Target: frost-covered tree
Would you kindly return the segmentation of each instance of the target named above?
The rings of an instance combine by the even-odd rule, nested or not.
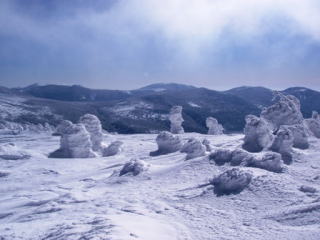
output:
[[[307,149],[309,148],[308,133],[305,126],[302,124],[297,124],[295,125],[290,125],[282,126],[283,128],[287,128],[293,135],[293,147],[301,149]]]
[[[181,150],[182,153],[186,153],[187,154],[186,158],[187,160],[190,159],[198,157],[205,156],[206,152],[206,148],[202,143],[202,142],[194,138],[190,138],[183,146]]]
[[[165,131],[161,132],[160,132],[157,137],[156,140],[158,146],[158,150],[150,153],[151,156],[156,156],[160,155],[167,154],[179,151],[182,147],[182,141],[179,136],[174,136],[172,133]]]
[[[184,130],[182,126],[183,120],[184,122],[182,115],[182,107],[180,106],[173,106],[170,111],[169,117],[170,123],[171,121],[170,131],[171,133],[176,134],[180,134],[184,133]]]
[[[292,150],[294,138],[292,133],[288,128],[281,126],[279,130],[278,130],[275,138],[270,149],[272,151],[280,153],[283,160],[285,164],[289,164],[292,163],[292,154],[293,150]]]
[[[310,133],[317,138],[320,138],[320,116],[317,111],[313,111],[312,116],[312,118],[306,119],[305,120],[305,124],[307,127]]]
[[[281,125],[287,125],[302,124],[303,122],[303,116],[300,109],[300,101],[295,97],[291,95],[285,95],[279,92],[275,92],[275,98],[279,99],[276,103],[264,109],[261,113],[261,117],[270,123],[275,131],[280,128]]]
[[[243,149],[244,149],[250,152],[259,152],[263,150],[267,149],[271,146],[273,139],[273,135],[269,125],[268,124],[264,119],[257,117],[253,115],[247,115],[245,121],[246,119],[246,123],[244,131],[245,136],[244,140]]]
[[[228,170],[217,177],[211,180],[211,183],[214,187],[214,192],[218,195],[231,194],[235,194],[239,193],[245,189],[250,183],[252,179],[252,174],[248,172],[246,172],[237,168],[233,168],[233,169]]]
[[[218,123],[217,119],[216,119],[212,117],[208,117],[206,120],[206,125],[208,129],[208,134],[211,135],[219,135],[223,134],[223,132],[224,130],[222,125]]]
[[[73,124],[68,121],[64,121],[58,126],[57,131],[61,135],[60,144],[60,148],[49,155],[49,157],[54,158],[86,158],[95,157],[96,155],[92,150],[92,145],[90,135],[83,124]]]
[[[79,122],[84,125],[87,131],[89,132],[91,141],[92,143],[92,149],[97,152],[101,150],[102,148],[102,144],[103,136],[101,123],[99,119],[99,118],[94,115],[90,114],[85,114],[80,118]]]

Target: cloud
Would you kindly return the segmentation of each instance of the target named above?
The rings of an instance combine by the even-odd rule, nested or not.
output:
[[[234,71],[232,78],[236,77],[239,72],[250,75],[253,80],[258,72],[279,71],[283,74],[309,55],[315,45],[320,44],[320,0],[125,0],[55,1],[33,0],[26,4],[24,0],[0,0],[0,44],[10,50],[0,52],[3,63],[6,59],[17,59],[28,69],[29,79],[35,79],[32,69],[38,64],[48,71],[37,74],[42,79],[47,74],[56,78],[73,79],[75,83],[79,78],[96,80],[98,86],[101,79],[112,78],[133,79],[140,82],[145,76],[156,81],[186,79],[190,78],[189,83],[200,77],[210,79],[213,74],[223,78],[226,72]],[[316,55],[310,60],[306,60],[306,64],[312,60],[311,66],[319,59]],[[0,70],[5,69],[9,79],[11,74],[7,67],[0,66]],[[25,54],[24,59],[32,58],[32,63],[21,58],[20,50]],[[8,60],[4,66],[8,65]]]

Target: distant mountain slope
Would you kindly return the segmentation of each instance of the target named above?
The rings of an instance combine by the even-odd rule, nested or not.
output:
[[[300,87],[296,87],[292,88],[289,88],[283,91],[286,94],[294,95],[295,96],[300,100],[301,104],[301,108],[302,112],[305,117],[310,117],[312,113],[313,110],[320,112],[320,92],[306,88]]]
[[[240,88],[235,88],[224,92],[230,94],[237,96],[250,103],[260,108],[268,106],[272,104],[273,91],[269,89],[261,87],[238,87]],[[310,117],[313,110],[320,112],[320,92],[306,88],[302,87],[292,87],[294,88],[289,88],[280,92],[285,93],[283,94],[293,95],[299,99],[301,103],[301,110],[305,118],[306,117]]]
[[[262,87],[237,87],[239,88],[234,88],[224,92],[230,94],[237,96],[254,105],[260,108],[271,105],[273,96],[272,90]]]
[[[121,133],[138,133],[155,132],[169,129],[168,114],[172,106],[177,105],[183,106],[184,126],[186,131],[204,133],[208,130],[205,125],[205,121],[208,116],[212,116],[218,119],[223,125],[227,131],[242,131],[244,126],[244,119],[247,114],[253,114],[258,115],[263,107],[269,106],[272,102],[273,95],[272,90],[261,87],[241,87],[222,92],[185,85],[171,83],[169,84],[155,84],[131,91],[109,90],[95,90],[76,85],[72,86],[52,85],[48,85],[44,86],[34,85],[24,88],[16,88],[12,89],[4,88],[0,88],[0,90],[4,96],[18,95],[24,99],[24,106],[28,107],[47,107],[54,114],[75,122],[85,113],[91,113],[97,115],[101,120],[104,128],[109,131],[115,131]],[[299,98],[301,102],[302,111],[306,117],[310,116],[312,110],[316,110],[320,112],[320,93],[306,88],[290,88],[283,91],[286,94],[291,94]],[[57,122],[48,119],[49,122]]]
[[[87,88],[77,85],[70,86],[58,85],[50,85],[40,86],[35,84],[24,88],[19,88],[13,89],[15,92],[20,93],[27,94],[35,97],[51,99],[57,100],[68,101],[102,101],[117,100],[121,100],[130,96],[130,93],[126,91],[114,90],[96,90]]]

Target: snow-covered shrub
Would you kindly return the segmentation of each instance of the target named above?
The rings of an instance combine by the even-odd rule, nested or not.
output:
[[[208,134],[211,135],[218,135],[223,134],[223,130],[224,130],[222,125],[218,123],[217,119],[216,119],[212,117],[208,117],[206,120],[206,125],[208,129]]]
[[[174,134],[180,134],[184,133],[184,130],[182,126],[183,120],[184,122],[182,115],[182,107],[180,106],[173,106],[170,111],[169,118],[169,119],[171,123],[170,132]]]
[[[12,143],[8,143],[0,145],[0,159],[7,160],[17,160],[26,159],[30,158],[30,156],[27,152],[20,149],[14,144]]]
[[[150,153],[151,156],[155,156],[172,153],[175,152],[180,151],[182,147],[182,141],[179,136],[174,136],[172,133],[165,131],[161,132],[160,132],[157,137],[156,140],[158,146],[158,150]]]
[[[181,151],[183,153],[187,153],[186,160],[198,157],[205,156],[206,151],[206,147],[198,140],[194,138],[191,138],[182,146]]]
[[[273,139],[273,136],[270,128],[268,124],[264,119],[257,117],[253,115],[247,115],[245,121],[246,119],[246,125],[244,131],[245,136],[244,140],[244,144],[242,146],[246,151],[253,152],[259,152],[270,147],[272,143]]]
[[[100,151],[102,148],[102,144],[103,136],[101,123],[99,119],[99,118],[94,115],[90,114],[86,114],[80,118],[79,122],[84,125],[87,131],[89,132],[93,151]]]
[[[212,150],[212,146],[211,148],[210,141],[207,139],[203,139],[202,144],[206,147],[206,151],[209,152],[213,151]]]
[[[254,156],[250,153],[241,149],[235,149],[232,153],[230,164],[230,165],[235,166],[244,165],[244,166],[248,164]]]
[[[279,100],[279,101],[274,104],[273,105],[266,108],[261,112],[261,118],[265,119],[266,120],[272,125],[274,130],[278,130],[281,125],[287,125],[302,124],[303,120],[303,116],[300,110],[300,101],[295,97],[291,95],[285,95],[279,92],[275,92],[277,98],[278,96]]]
[[[304,125],[302,124],[296,124],[298,125],[282,126],[284,127],[291,131],[293,135],[293,147],[301,149],[308,149],[309,147],[308,134],[306,129]]]
[[[213,160],[216,164],[220,166],[225,164],[228,163],[233,166],[237,166],[241,165],[245,166],[254,156],[254,155],[248,152],[241,149],[236,149],[232,151],[228,149],[220,148],[221,149],[216,149],[214,152],[209,155],[209,160],[211,161]]]
[[[231,194],[235,194],[239,193],[245,189],[250,183],[252,179],[252,174],[248,172],[246,172],[236,168],[235,168],[228,170],[211,180],[211,183],[214,187],[214,192],[218,195]]]
[[[113,156],[120,153],[121,151],[121,147],[123,144],[123,142],[119,141],[115,141],[113,142],[107,147],[103,148],[102,152],[102,156],[105,157],[109,156]]]
[[[232,151],[231,151],[227,149],[219,148],[221,149],[216,149],[214,152],[209,155],[209,159],[210,161],[214,161],[215,163],[216,164],[220,166],[220,165],[224,165],[225,163],[229,163],[231,161],[232,157]]]
[[[148,169],[148,165],[145,161],[141,160],[133,159],[126,163],[125,163],[119,174],[119,176],[125,175],[130,173],[131,174],[134,176],[138,175],[144,171],[145,171]]]
[[[317,138],[320,138],[320,116],[317,111],[313,111],[312,116],[313,117],[309,119],[305,119],[305,124],[307,127],[310,133]]]
[[[73,124],[67,121],[63,121],[63,126],[59,126],[58,128],[61,135],[60,148],[49,155],[49,157],[54,158],[86,158],[95,157],[96,155],[92,150],[92,144],[90,139],[90,135],[83,124]]]
[[[283,168],[283,162],[279,153],[271,152],[267,152],[262,155],[251,158],[247,164],[248,167],[252,167],[264,169],[268,171],[279,173],[282,172]]]
[[[270,148],[270,150],[281,154],[281,156],[285,164],[291,164],[292,162],[292,154],[293,150],[292,150],[294,138],[292,133],[288,128],[281,126],[277,133],[272,145]]]

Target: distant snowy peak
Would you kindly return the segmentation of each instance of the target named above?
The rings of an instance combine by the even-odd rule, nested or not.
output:
[[[158,84],[153,84],[143,87],[137,90],[146,90],[158,92],[174,90],[173,91],[181,90],[196,89],[196,87],[188,85],[172,83],[156,83]]]

